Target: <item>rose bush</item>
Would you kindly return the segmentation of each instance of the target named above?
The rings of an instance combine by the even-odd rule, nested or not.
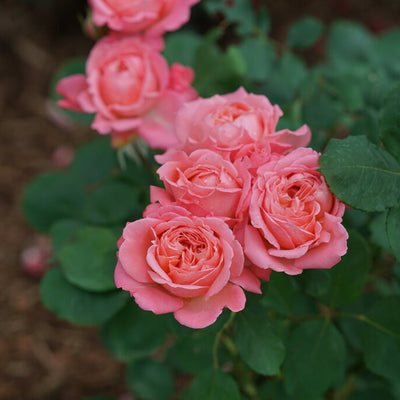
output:
[[[321,268],[330,268],[338,263],[347,250],[347,243],[348,233],[341,223],[345,207],[330,191],[323,177],[319,171],[319,154],[310,148],[299,148],[286,155],[276,155],[272,157],[270,162],[260,167],[257,171],[258,176],[253,184],[249,212],[249,224],[245,227],[244,240],[244,248],[246,256],[257,266],[261,268],[270,268],[276,271],[282,271],[288,274],[300,274],[304,269]]]
[[[194,75],[190,68],[175,64],[169,69],[167,62],[159,52],[163,45],[161,40],[148,39],[138,36],[125,36],[113,33],[97,42],[90,53],[86,65],[86,75],[80,74],[69,76],[61,80],[58,84],[56,90],[64,99],[58,102],[60,106],[77,111],[97,114],[91,127],[102,134],[110,133],[119,139],[128,137],[137,133],[145,139],[152,147],[165,149],[178,144],[172,129],[176,111],[186,101],[191,100],[197,97],[197,93],[190,85]]]
[[[200,0],[150,0],[145,1],[141,0],[88,0],[93,12],[93,21],[97,26],[108,25],[110,29],[117,31],[123,31],[133,33],[137,33],[145,31],[153,35],[159,35],[169,31],[175,30],[188,21],[190,16],[190,7]]]
[[[235,312],[243,309],[245,304],[245,296],[242,288],[234,282],[251,284],[255,277],[248,278],[244,268],[244,258],[241,246],[223,220],[213,217],[196,217],[180,206],[162,206],[155,204],[148,207],[142,219],[127,224],[119,242],[118,262],[115,272],[115,281],[117,286],[130,292],[140,307],[158,314],[173,312],[176,319],[182,324],[194,328],[203,328],[213,323],[225,306]]]

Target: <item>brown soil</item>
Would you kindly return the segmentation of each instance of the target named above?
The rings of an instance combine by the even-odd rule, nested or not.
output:
[[[49,116],[47,99],[49,83],[57,66],[69,57],[86,55],[93,43],[81,33],[77,16],[86,9],[84,0],[0,0],[0,161],[0,233],[1,237],[0,260],[0,400],[73,400],[100,393],[121,396],[126,392],[123,366],[111,359],[100,343],[96,329],[78,327],[59,320],[41,305],[38,292],[38,282],[23,272],[20,266],[20,253],[28,245],[32,243],[35,233],[25,220],[20,210],[20,203],[25,185],[36,175],[52,168],[51,155],[58,146],[65,145],[76,147],[95,135],[86,128],[64,129],[54,123]],[[357,18],[367,22],[375,29],[374,24],[386,26],[399,21],[400,7],[397,1],[338,0],[330,2],[312,1],[266,1],[272,13],[274,35],[280,37],[290,21],[305,13],[310,12],[329,20],[338,15]]]

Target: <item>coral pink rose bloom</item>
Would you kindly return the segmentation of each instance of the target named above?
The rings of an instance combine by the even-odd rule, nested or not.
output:
[[[93,21],[97,26],[107,25],[113,30],[134,33],[145,31],[153,35],[159,35],[168,31],[172,31],[177,29],[189,20],[190,16],[190,7],[200,1],[198,0],[88,0],[93,12]]]
[[[213,323],[225,307],[236,312],[242,310],[245,304],[245,296],[242,288],[232,282],[243,275],[244,258],[242,248],[227,225],[221,219],[213,217],[195,217],[183,208],[174,205],[168,206],[150,205],[145,213],[145,218],[127,224],[119,243],[118,261],[115,272],[115,281],[117,286],[130,292],[140,307],[158,314],[173,312],[175,317],[181,324],[194,328],[203,328]]]
[[[348,235],[341,222],[345,207],[330,191],[323,177],[317,170],[319,166],[319,154],[309,148],[299,148],[285,156],[274,156],[270,162],[258,169],[258,177],[253,185],[249,209],[250,223],[245,227],[244,242],[245,255],[259,268],[270,268],[276,271],[281,271],[292,275],[301,273],[303,269],[316,268],[330,268],[338,263],[347,250],[347,241]]]
[[[92,128],[103,134],[112,132],[116,132],[115,136],[132,136],[137,133],[145,139],[151,147],[166,149],[175,145],[177,140],[173,132],[173,124],[176,112],[185,101],[194,99],[198,96],[190,84],[193,77],[193,70],[176,64],[169,69],[166,61],[159,52],[162,47],[162,42],[155,39],[146,39],[138,36],[132,37],[111,34],[96,43],[90,54],[86,66],[86,75],[72,75],[61,80],[58,84],[56,91],[65,98],[59,102],[60,106],[82,112],[96,113]],[[180,81],[176,78],[177,73],[182,76]],[[181,69],[184,73],[178,73]]]
[[[177,114],[176,125],[176,134],[182,145],[182,149],[189,153],[199,148],[208,148],[216,150],[225,154],[239,150],[242,146],[262,140],[286,144],[295,147],[306,146],[310,140],[311,134],[307,125],[294,132],[287,130],[275,131],[277,123],[282,112],[277,105],[272,105],[265,96],[247,93],[242,87],[230,94],[216,95],[207,99],[200,99],[184,104]]]
[[[171,195],[173,200],[186,207],[190,205],[196,205],[206,212],[216,216],[221,216],[231,218],[235,218],[237,211],[241,209],[240,204],[249,192],[251,183],[251,179],[250,175],[246,169],[241,167],[240,163],[233,164],[229,161],[222,158],[222,156],[210,150],[205,149],[195,151],[188,156],[185,152],[177,152],[171,156],[169,161],[159,168],[157,172],[164,183],[167,192]]]

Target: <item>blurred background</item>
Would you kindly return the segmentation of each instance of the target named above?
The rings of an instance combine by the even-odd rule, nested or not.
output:
[[[38,173],[57,168],[62,168],[71,156],[73,149],[97,135],[86,127],[73,126],[58,115],[48,98],[54,72],[68,58],[87,55],[93,43],[81,30],[80,21],[86,15],[86,0],[0,0],[0,259],[0,400],[72,400],[96,394],[109,394],[121,399],[133,399],[125,390],[123,366],[110,358],[102,346],[95,329],[78,327],[59,320],[41,305],[38,292],[41,273],[48,265],[42,261],[46,255],[48,243],[27,225],[19,208],[25,185]],[[290,1],[252,0],[256,4],[266,3],[272,22],[271,36],[283,41],[290,23],[305,15],[315,15],[327,23],[340,17],[360,21],[376,34],[400,23],[400,0],[316,0]]]

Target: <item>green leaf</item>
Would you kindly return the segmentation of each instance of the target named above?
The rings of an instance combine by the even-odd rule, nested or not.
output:
[[[144,360],[132,362],[129,366],[127,372],[127,383],[132,392],[141,399],[146,400],[162,400],[170,398],[174,392],[174,383],[172,374],[169,368],[165,365],[149,359],[150,360]]]
[[[140,218],[144,209],[147,204],[140,204],[140,189],[129,183],[116,179],[112,179],[105,182],[89,194],[86,202],[83,207],[83,212],[84,217],[87,222],[102,225],[112,225],[121,222],[131,221]]]
[[[326,293],[319,297],[330,307],[335,306],[342,307],[353,303],[360,295],[365,283],[369,271],[371,267],[371,256],[368,242],[356,231],[349,231],[348,250],[345,256],[343,256],[342,260],[329,271],[331,279]]]
[[[299,277],[299,282],[303,282],[305,289],[306,293],[317,298],[323,296],[328,290],[329,286],[331,282],[330,270],[317,269],[315,270],[308,270],[304,271]]]
[[[78,181],[86,185],[98,184],[102,180],[112,174],[113,170],[118,167],[117,159],[115,151],[111,147],[109,137],[102,137],[91,141],[78,149],[75,154],[73,161],[69,169],[70,174]]]
[[[274,65],[269,78],[263,87],[263,91],[272,103],[276,103],[282,105],[292,102],[309,75],[305,64],[303,60],[289,52],[285,52],[281,58]]]
[[[268,380],[261,385],[259,389],[259,395],[262,400],[290,400],[294,399],[291,396],[287,395],[284,389],[282,380]]]
[[[113,275],[117,260],[115,255],[117,250],[116,244],[117,240],[113,232],[105,228],[84,226],[77,230],[67,243],[63,246],[57,255],[60,261],[66,277],[71,283],[83,289],[94,291],[107,291],[115,288]]]
[[[61,268],[57,267],[48,271],[41,283],[40,289],[42,300],[46,307],[56,314],[58,317],[79,325],[99,325],[106,321],[120,309],[121,309],[130,296],[125,292],[119,291],[115,291],[103,293],[96,293],[83,290],[69,283],[64,277]]]
[[[234,336],[238,351],[241,357],[255,372],[266,375],[273,375],[278,374],[285,355],[285,347],[280,337],[276,335],[271,324],[268,320],[266,315],[252,315],[247,312],[243,312],[237,315],[234,325]]]
[[[58,255],[62,249],[74,236],[77,231],[83,226],[82,222],[75,220],[67,219],[63,219],[58,221],[51,226],[50,233],[49,231],[52,241],[52,247],[55,255]]]
[[[313,17],[307,17],[302,18],[292,25],[289,30],[287,39],[287,43],[290,47],[302,49],[306,48],[314,44],[319,38],[323,31],[323,23],[319,20]]]
[[[386,227],[387,235],[390,247],[398,262],[400,262],[400,205],[389,210],[387,217],[386,223]]]
[[[298,298],[298,293],[292,283],[290,276],[277,272],[272,272],[271,276],[265,291],[263,291],[261,302],[265,307],[286,316],[291,316],[293,308]]]
[[[365,136],[353,136],[342,140],[331,139],[324,154],[320,158],[320,165],[321,171],[332,191],[336,196],[350,206],[366,211],[382,211],[397,204],[400,198],[400,165],[389,153],[368,141]]]
[[[296,400],[315,400],[332,385],[341,372],[344,367],[345,355],[345,344],[343,338],[334,325],[326,321],[312,320],[301,323],[292,333],[287,344],[287,353],[283,368],[283,372],[285,377],[284,384],[287,391],[291,396],[295,396]]]
[[[165,340],[168,331],[164,316],[159,316],[147,311],[140,309],[132,299],[124,308],[103,326],[101,334],[104,343],[106,347],[115,358],[125,361],[142,358],[147,356],[158,348]]]
[[[393,296],[382,299],[372,307],[365,317],[361,316],[360,320],[365,322],[360,327],[360,335],[366,366],[373,372],[379,375],[382,375],[390,379],[398,380],[400,368],[400,296]]]
[[[310,127],[313,131],[321,129],[329,129],[333,127],[337,122],[340,116],[343,111],[343,105],[324,94],[322,94],[313,98],[305,104],[304,111],[304,120]]]
[[[230,46],[225,52],[221,52],[214,43],[205,40],[198,48],[195,57],[194,67],[196,74],[194,86],[198,91],[200,96],[206,97],[214,95],[217,93],[222,94],[234,91],[242,84],[246,66],[242,55],[236,46]]]
[[[53,223],[60,219],[73,218],[79,215],[85,194],[81,185],[71,176],[67,174],[59,172],[54,172],[41,175],[31,182],[26,190],[23,201],[23,207],[25,215],[29,222],[37,229],[41,231],[47,232]]]
[[[391,90],[385,99],[380,114],[380,137],[387,150],[395,156],[400,161],[400,84]]]
[[[360,24],[353,22],[341,20],[343,21],[337,21],[332,24],[329,34],[328,41],[328,54],[331,59],[347,62],[358,60],[369,60],[373,54],[374,40],[371,34]]]
[[[204,335],[203,332],[199,333],[193,333],[195,334],[178,339],[176,344],[169,349],[168,356],[168,362],[177,369],[183,372],[187,372],[196,374],[205,371],[210,368],[213,362],[212,355],[212,350],[215,339],[215,335]]]
[[[369,225],[369,229],[371,233],[370,238],[371,242],[380,247],[386,250],[387,252],[392,253],[392,249],[391,249],[388,237],[387,230],[387,217],[388,211],[375,215],[372,219]]]
[[[177,62],[182,64],[186,66],[193,66],[195,56],[197,48],[201,42],[200,36],[195,33],[191,31],[180,30],[180,31],[170,33],[165,36],[165,46],[164,55],[169,63],[170,64]]]
[[[363,135],[367,136],[370,141],[376,144],[379,142],[379,130],[378,119],[375,110],[371,109],[365,109],[364,112],[351,128],[350,135]]]
[[[254,37],[242,41],[239,48],[245,60],[246,66],[246,75],[250,80],[261,81],[266,80],[269,78],[271,71],[273,62],[275,58],[275,52],[271,43],[262,37]]]
[[[211,369],[199,375],[198,375],[191,385],[188,391],[183,395],[182,400],[220,400],[224,399],[235,400],[240,400],[240,396],[238,387],[236,383],[230,375],[220,370],[215,370]]]
[[[69,59],[60,66],[54,75],[52,80],[51,87],[50,95],[51,99],[55,102],[62,98],[56,93],[55,88],[58,81],[65,77],[76,74],[85,74],[86,58],[82,58],[73,58]],[[88,125],[92,123],[93,119],[93,114],[82,113],[63,109],[55,105],[60,112],[66,115],[73,121],[80,124]]]

